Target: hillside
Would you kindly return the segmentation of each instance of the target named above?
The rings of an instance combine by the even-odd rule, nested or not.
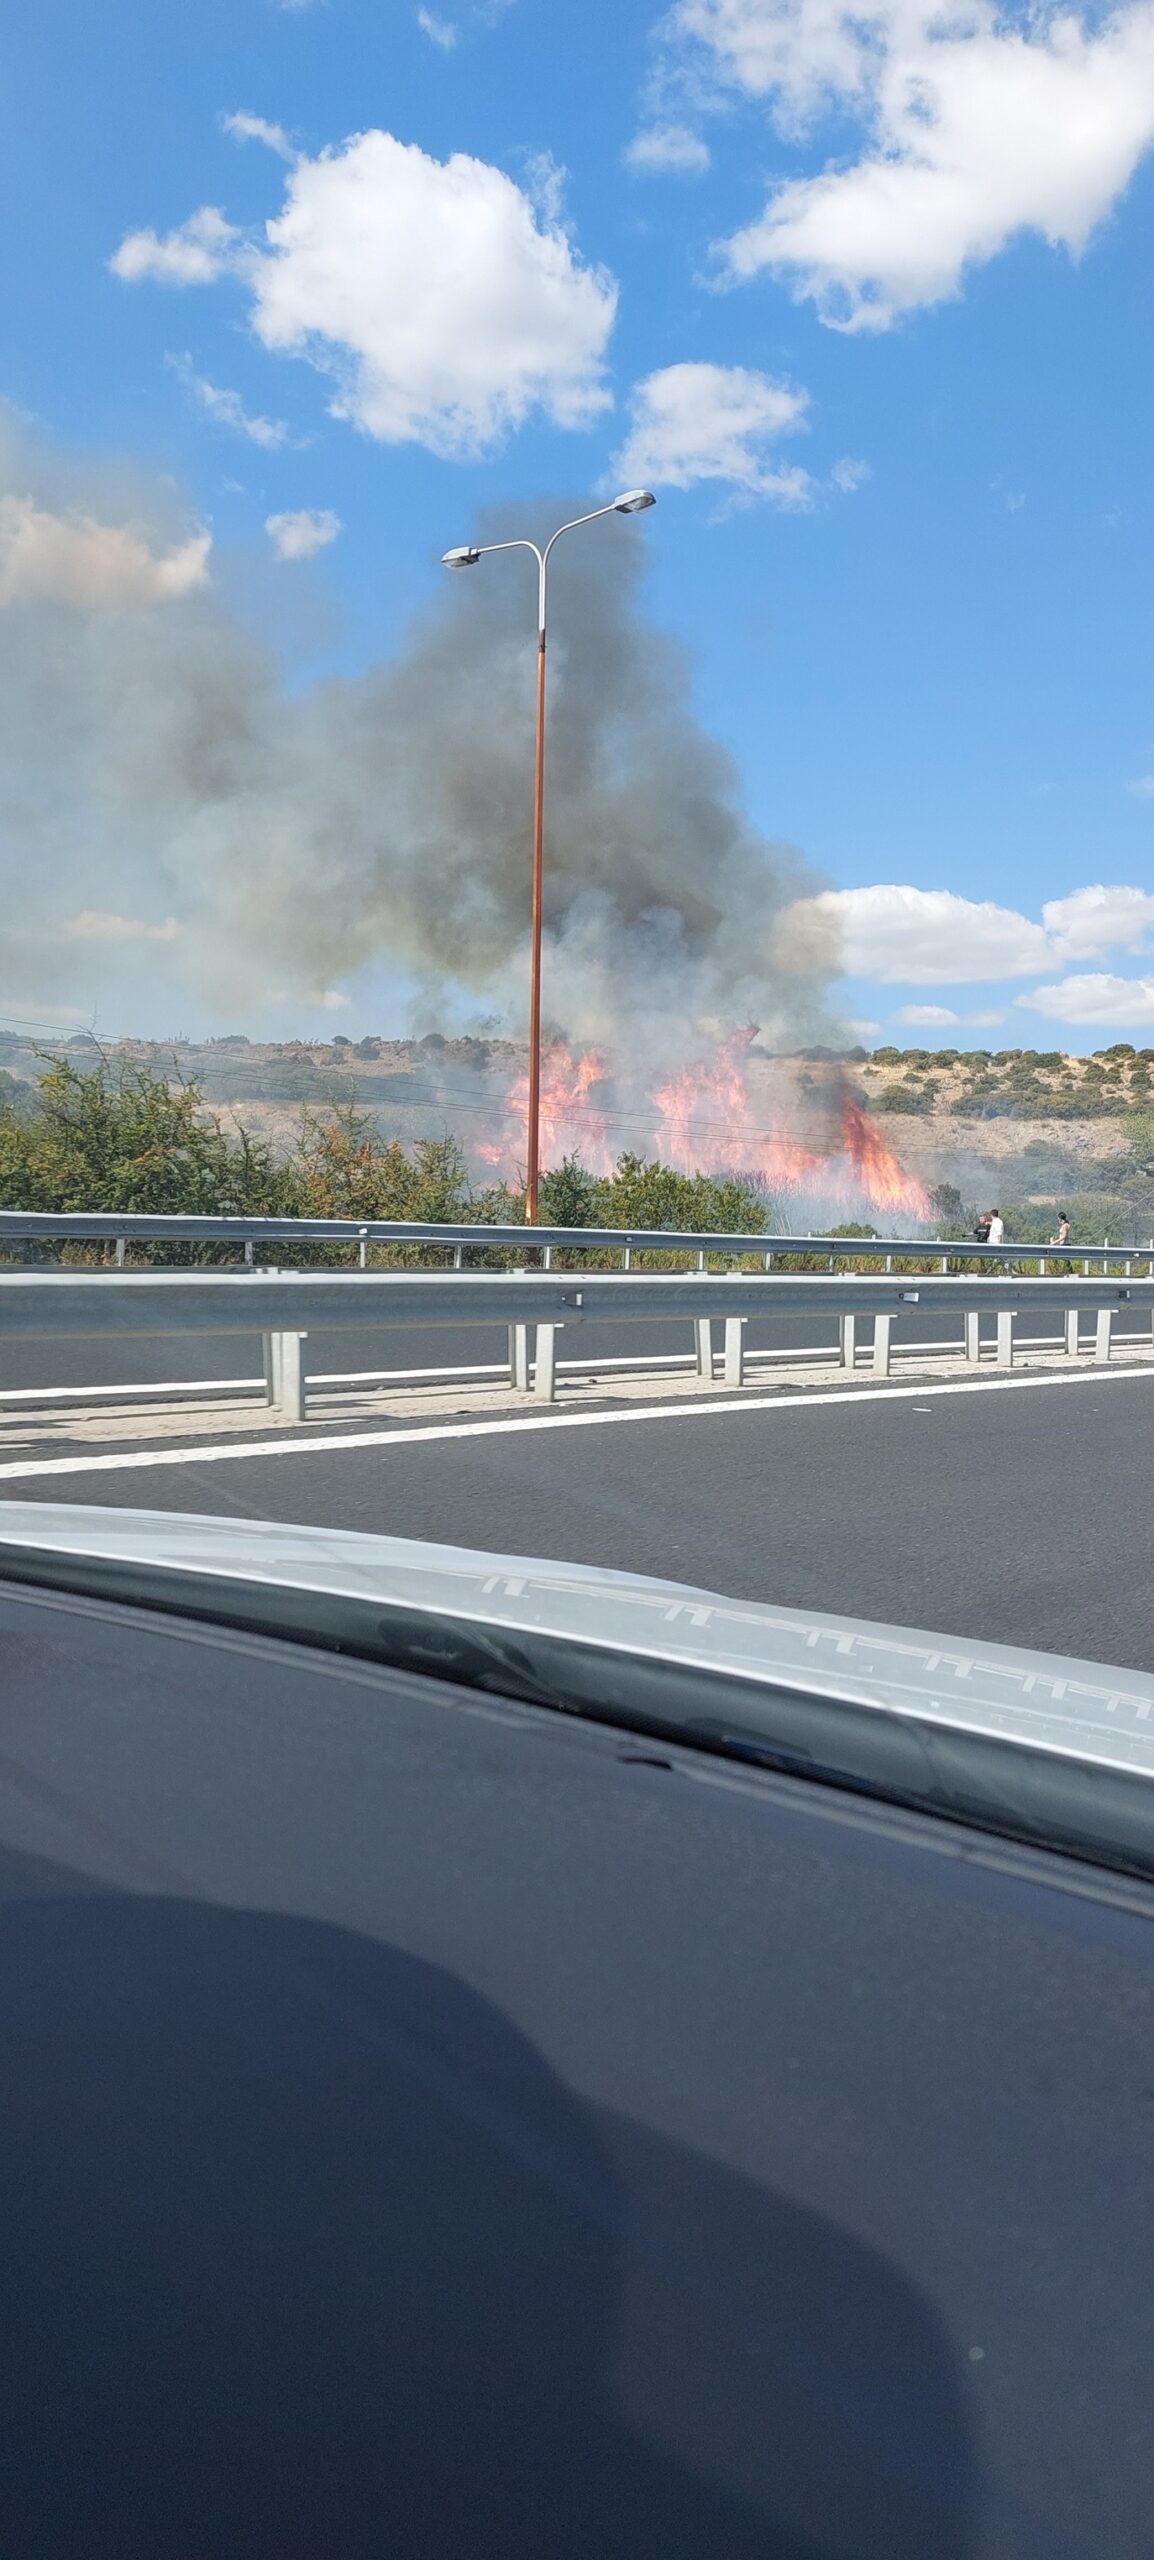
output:
[[[1154,1052],[1118,1044],[1083,1059],[1060,1052],[863,1049],[774,1058],[742,1033],[648,1091],[639,1077],[556,1045],[546,1066],[546,1160],[576,1152],[597,1171],[626,1148],[708,1171],[747,1161],[761,1167],[770,1188],[791,1189],[784,1140],[826,1149],[840,1095],[861,1101],[904,1170],[931,1190],[949,1185],[963,1206],[1012,1204],[1020,1233],[1056,1203],[1080,1205],[1080,1222],[1147,1227],[1154,1218],[1154,1179],[1141,1168],[1154,1161]],[[516,1150],[524,1124],[525,1050],[510,1041],[433,1035],[416,1042],[378,1038],[273,1044],[232,1037],[200,1043],[116,1041],[109,1050],[198,1086],[213,1109],[289,1151],[298,1136],[301,1111],[348,1103],[371,1115],[384,1135],[405,1141],[452,1131],[476,1173],[487,1176]],[[26,1087],[35,1081],[43,1056],[28,1039],[0,1038],[0,1071]],[[63,1045],[78,1063],[96,1044],[81,1036]]]
[[[1154,1052],[1117,1044],[1086,1059],[1060,1052],[880,1050],[856,1055],[849,1070],[903,1165],[932,1185],[953,1184],[968,1202],[1008,1197],[1019,1206],[1049,1207],[1059,1201],[1099,1199],[1105,1218],[1112,1203],[1128,1204],[1140,1220],[1154,1213],[1154,1180],[1140,1169],[1154,1158]]]

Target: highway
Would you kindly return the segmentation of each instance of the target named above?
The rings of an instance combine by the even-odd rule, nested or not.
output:
[[[0,1391],[210,1380],[257,1379],[261,1373],[261,1341],[256,1335],[205,1338],[164,1336],[83,1341],[14,1339],[0,1343]],[[351,1375],[408,1369],[497,1367],[508,1359],[505,1327],[455,1325],[450,1329],[427,1327],[366,1328],[362,1331],[311,1335],[306,1363],[311,1376]],[[583,1360],[592,1352],[606,1364],[632,1357],[692,1357],[691,1327],[684,1319],[677,1322],[609,1324],[584,1329],[581,1347]],[[837,1320],[805,1314],[750,1320],[746,1336],[749,1351],[833,1347],[837,1340]],[[961,1345],[963,1325],[960,1314],[937,1315],[912,1308],[895,1312],[892,1337],[895,1345],[938,1337]],[[1027,1313],[1017,1319],[1020,1340],[1057,1331],[1060,1318]],[[870,1319],[865,1317],[860,1340],[868,1340]],[[986,1319],[987,1335],[993,1334],[993,1315]]]
[[[659,1575],[786,1605],[821,1608],[1147,1668],[1154,1667],[1154,1584],[1150,1572],[1150,1462],[1154,1417],[1154,1370],[1128,1375],[1122,1360],[1108,1372],[1081,1371],[1057,1383],[1030,1377],[823,1387],[712,1398],[699,1405],[586,1406],[580,1412],[525,1410],[484,1421],[389,1422],[358,1432],[301,1426],[270,1454],[266,1434],[247,1449],[210,1440],[139,1459],[123,1441],[111,1460],[67,1452],[67,1423],[49,1465],[0,1469],[0,1497],[144,1506],[325,1524],[560,1558]],[[77,1346],[91,1376],[92,1345]],[[191,1374],[183,1353],[169,1374]],[[356,1365],[344,1336],[342,1366]]]

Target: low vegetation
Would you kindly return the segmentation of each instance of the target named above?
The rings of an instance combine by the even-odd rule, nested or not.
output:
[[[327,1108],[302,1107],[288,1155],[253,1134],[233,1111],[224,1118],[209,1106],[200,1087],[123,1055],[78,1063],[68,1056],[43,1059],[34,1086],[0,1071],[0,1209],[41,1211],[387,1220],[474,1225],[479,1237],[469,1260],[502,1264],[508,1253],[484,1246],[485,1227],[525,1221],[524,1189],[503,1183],[475,1189],[461,1148],[451,1133],[406,1144],[382,1134],[378,1118],[352,1100],[330,1099]],[[1070,1079],[1090,1101],[1107,1092],[1126,1133],[1126,1150],[1062,1172],[1060,1198],[1070,1217],[1073,1247],[1154,1234],[1154,1107],[1149,1088],[1153,1054],[1119,1046],[1087,1062],[1011,1051],[999,1054],[880,1050],[853,1063],[870,1109],[932,1109],[942,1088],[964,1076],[971,1098],[989,1085],[1019,1096],[1028,1082],[1051,1093]],[[609,1175],[594,1175],[573,1155],[544,1174],[540,1202],[541,1223],[572,1228],[625,1227],[703,1233],[769,1234],[789,1226],[788,1207],[752,1183],[728,1176],[691,1175],[627,1152]],[[1017,1160],[991,1179],[985,1203],[970,1202],[948,1181],[931,1192],[933,1231],[945,1238],[971,1234],[977,1209],[997,1195],[1011,1241],[1041,1245],[1053,1233],[1057,1208],[1043,1177],[1054,1172],[1054,1144],[1028,1142]],[[133,1247],[131,1259],[232,1259],[234,1247]],[[847,1246],[875,1235],[871,1225],[852,1219],[833,1230]],[[293,1245],[293,1260],[332,1259],[333,1247]],[[414,1261],[417,1249],[374,1250],[373,1261]],[[67,1259],[92,1259],[92,1249],[70,1247]],[[650,1267],[672,1267],[676,1257],[661,1254]]]
[[[197,1085],[165,1079],[139,1063],[103,1060],[84,1068],[65,1058],[46,1061],[35,1088],[0,1083],[0,1209],[151,1215],[265,1216],[487,1225],[524,1222],[524,1191],[505,1185],[474,1191],[461,1149],[450,1134],[405,1145],[383,1137],[375,1118],[349,1103],[302,1111],[296,1145],[287,1158],[209,1109]],[[633,1225],[695,1232],[766,1232],[771,1213],[767,1196],[731,1177],[690,1176],[626,1153],[611,1177],[594,1177],[572,1156],[544,1177],[540,1205],[542,1222],[580,1227]],[[213,1260],[230,1247],[185,1247],[185,1257]],[[136,1246],[133,1258],[148,1258],[149,1247]]]
[[[927,1114],[938,1111],[973,1119],[1076,1119],[1114,1117],[1150,1108],[1154,1049],[1136,1050],[1130,1043],[1117,1043],[1087,1058],[1074,1058],[1060,1052],[900,1049],[886,1045],[854,1062],[868,1106],[877,1112]]]

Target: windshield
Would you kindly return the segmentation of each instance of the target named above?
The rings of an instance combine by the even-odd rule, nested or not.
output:
[[[0,409],[0,2555],[6,2560],[1150,2560],[1154,1837],[1154,753],[1150,349],[1154,0],[23,0],[0,33],[8,249]]]

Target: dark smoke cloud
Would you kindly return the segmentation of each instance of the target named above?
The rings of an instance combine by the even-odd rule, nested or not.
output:
[[[161,599],[12,600],[0,613],[0,855],[8,930],[0,1001],[22,986],[67,999],[99,942],[125,1011],[161,969],[199,1008],[242,1028],[275,1001],[302,1003],[373,961],[409,978],[423,1028],[465,995],[517,1032],[524,1019],[535,617],[532,561],[516,554],[445,581],[402,657],[355,678],[286,693],[274,656],[206,587]],[[547,1013],[556,1029],[621,1044],[623,1024],[644,1051],[683,1049],[700,1028],[753,1020],[776,1048],[827,1034],[823,951],[785,968],[774,959],[774,924],[783,906],[818,885],[794,852],[764,843],[743,820],[734,769],[693,717],[685,657],[638,612],[644,536],[613,518],[560,546],[554,568],[549,765]],[[172,490],[64,468],[11,426],[0,452],[0,590],[5,498],[129,528],[158,557],[171,557],[193,532]],[[526,530],[492,518],[485,538]]]

